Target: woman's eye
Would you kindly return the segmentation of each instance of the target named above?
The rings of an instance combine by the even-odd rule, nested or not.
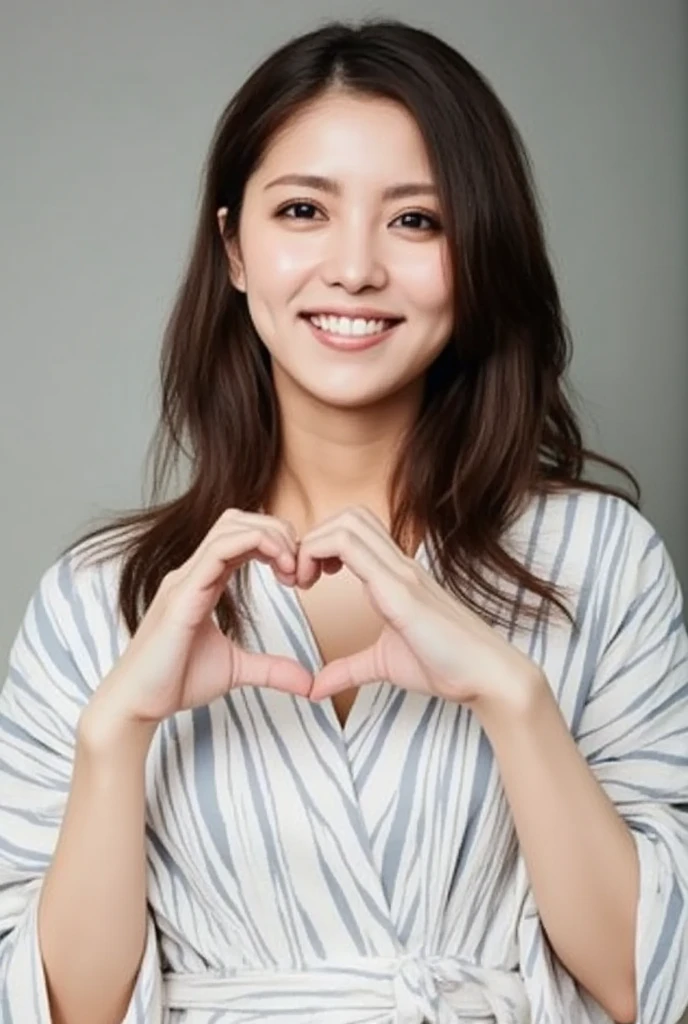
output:
[[[316,208],[313,204],[303,201],[299,201],[290,204],[282,208],[278,211],[277,216],[287,216],[287,210],[304,209],[315,210]],[[304,219],[300,217],[292,216],[287,219]],[[309,220],[313,218],[305,218]]]
[[[297,213],[289,214],[288,211],[317,211],[317,207],[312,203],[305,201],[293,202],[282,208],[277,212],[277,217],[284,217],[288,219],[304,219],[311,220],[314,218],[310,215],[301,216]],[[428,231],[436,231],[440,229],[440,222],[434,217],[420,211],[409,211],[396,218],[397,221],[407,218],[419,219],[426,222],[426,227],[421,227],[421,230]],[[406,223],[401,226],[406,227],[417,228],[418,224],[410,224]]]
[[[439,222],[433,217],[419,211],[411,211],[403,214],[397,219],[408,218],[418,218],[425,221],[429,224],[429,227],[424,230],[438,230],[440,226]],[[412,225],[403,225],[406,226],[414,226]]]

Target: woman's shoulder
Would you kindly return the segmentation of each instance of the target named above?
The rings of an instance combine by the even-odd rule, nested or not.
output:
[[[69,757],[79,716],[92,694],[110,670],[128,641],[126,625],[117,610],[120,559],[113,556],[98,560],[87,556],[91,551],[83,544],[76,544],[55,558],[39,576],[32,590],[9,650],[4,683],[0,688],[1,717],[7,722],[13,722],[47,749],[62,751],[65,757]]]
[[[571,488],[565,492],[536,496],[514,526],[513,535],[516,550],[532,572],[562,588],[573,603],[578,624],[600,643],[606,642],[630,623],[636,628],[641,619],[647,623],[658,618],[657,630],[662,631],[667,623],[679,623],[683,615],[683,591],[670,552],[652,521],[628,500],[620,496],[596,491]]]
[[[111,610],[116,601],[124,555],[121,551],[106,550],[119,538],[115,529],[100,534],[98,546],[91,541],[81,541],[74,544],[48,564],[39,580],[38,589],[59,603],[63,603],[73,610],[81,609],[86,618],[103,610]]]
[[[57,658],[60,650],[76,665],[84,677],[95,685],[128,639],[126,626],[119,612],[119,585],[123,556],[115,553],[97,557],[98,552],[85,542],[74,545],[51,561],[40,575],[29,600],[20,629],[15,640],[15,645],[24,642],[29,635],[36,650],[46,657]]]
[[[577,575],[585,568],[601,573],[607,568],[618,568],[622,562],[632,566],[652,548],[663,544],[654,525],[630,500],[619,495],[576,487],[569,488],[531,496],[521,512],[507,531],[506,542],[532,563],[532,568],[551,576],[552,572]]]

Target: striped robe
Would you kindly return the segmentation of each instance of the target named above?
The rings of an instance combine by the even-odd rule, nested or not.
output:
[[[329,699],[320,704],[265,688],[243,687],[205,707],[175,715],[159,726],[146,763],[149,934],[125,1024],[453,1024],[490,1021],[505,1024],[608,1024],[610,1018],[559,962],[544,933],[491,747],[474,714],[461,705],[404,691],[385,680],[362,688],[343,729]],[[534,499],[505,537],[512,550],[538,574],[572,589],[579,629],[560,618],[504,631],[544,671],[579,749],[631,830],[638,851],[641,881],[636,946],[638,1024],[672,1024],[688,1002],[688,644],[680,587],[668,552],[652,525],[623,499],[573,491]],[[11,649],[7,677],[0,693],[0,1024],[50,1024],[35,915],[40,888],[55,846],[68,793],[78,715],[129,640],[116,606],[117,564],[76,566],[73,553],[54,563],[39,580]],[[250,564],[251,649],[291,655],[315,671],[320,663],[315,640],[292,590],[279,584],[268,565]],[[428,543],[415,556],[430,570]]]

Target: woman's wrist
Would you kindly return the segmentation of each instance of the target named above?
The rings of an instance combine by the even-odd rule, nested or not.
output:
[[[141,721],[130,715],[113,700],[101,695],[97,692],[82,713],[78,724],[77,735],[77,742],[89,755],[108,757],[124,757],[128,762],[132,757],[145,759],[159,723]]]

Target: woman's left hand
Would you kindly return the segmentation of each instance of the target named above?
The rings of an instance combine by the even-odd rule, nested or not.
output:
[[[382,522],[367,508],[358,506],[346,509],[317,526],[301,539],[298,551],[295,585],[303,589],[311,587],[324,571],[331,572],[343,564],[361,580],[371,604],[386,623],[376,643],[354,655],[329,662],[316,676],[309,698],[317,701],[346,689],[385,679],[407,690],[469,704],[493,698],[520,698],[542,680],[539,667],[476,614],[444,589],[416,560],[407,556],[392,539]]]

